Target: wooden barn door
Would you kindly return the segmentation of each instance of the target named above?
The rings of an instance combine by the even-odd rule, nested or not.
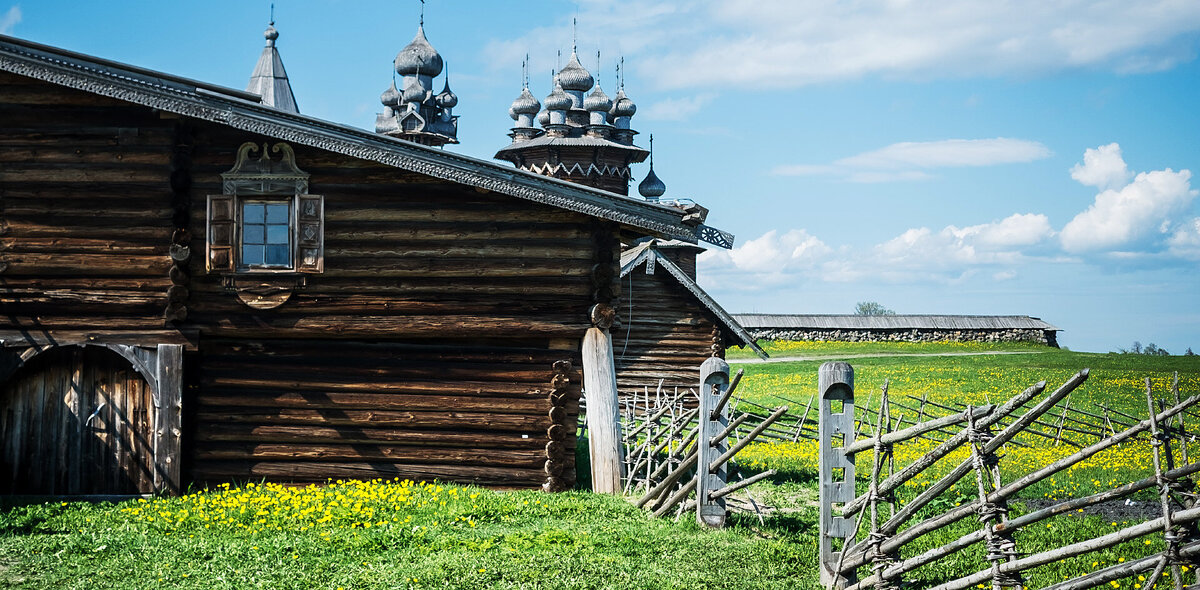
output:
[[[0,466],[0,493],[65,495],[86,494],[133,494],[154,492],[152,431],[156,418],[150,387],[125,358],[103,347],[64,347],[42,353],[32,359],[7,380],[0,391],[0,442],[3,462]]]

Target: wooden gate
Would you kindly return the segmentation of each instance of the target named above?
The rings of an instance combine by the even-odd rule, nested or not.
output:
[[[69,347],[49,350],[34,357],[7,380],[0,391],[0,442],[3,462],[0,469],[0,493],[50,495],[153,493],[155,489],[153,438],[156,414],[151,388],[126,359],[105,347]]]

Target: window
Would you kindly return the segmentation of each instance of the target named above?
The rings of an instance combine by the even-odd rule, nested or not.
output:
[[[281,155],[280,161],[270,161],[266,144],[245,143],[239,148],[237,164],[223,175],[225,194],[208,196],[206,221],[207,271],[229,274],[282,273],[323,273],[323,196],[307,194],[308,174],[296,169],[294,155],[290,147],[282,143],[272,146],[271,152]]]
[[[239,268],[292,268],[291,211],[291,202],[269,202],[247,201],[242,203],[241,216],[241,243]]]

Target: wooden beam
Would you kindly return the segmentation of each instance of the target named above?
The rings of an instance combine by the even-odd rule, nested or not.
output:
[[[154,392],[155,418],[153,437],[153,450],[155,467],[154,478],[155,489],[175,495],[181,492],[182,391],[183,355],[184,346],[180,344],[158,344],[157,349],[157,388]]]
[[[601,493],[621,494],[622,490],[621,434],[616,378],[611,337],[608,330],[594,327],[587,330],[583,342],[584,393],[587,407],[587,420],[593,491]]]

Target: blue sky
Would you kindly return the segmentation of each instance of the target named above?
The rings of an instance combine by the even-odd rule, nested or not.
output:
[[[1076,350],[1103,351],[1152,341],[1176,354],[1200,346],[1200,181],[1191,176],[1200,163],[1200,2],[1189,0],[1110,2],[1028,0],[936,2],[905,0],[855,2],[774,0],[674,1],[611,0],[492,2],[427,0],[426,34],[447,62],[452,87],[459,96],[461,153],[487,159],[508,142],[508,105],[521,89],[521,58],[531,55],[531,89],[539,99],[548,94],[557,52],[571,53],[573,17],[581,60],[612,94],[616,59],[625,57],[627,92],[639,105],[632,127],[655,136],[656,171],[668,186],[667,198],[691,198],[710,208],[709,223],[738,235],[737,248],[703,255],[700,282],[731,312],[849,313],[857,301],[875,300],[901,313],[1029,314],[1062,327],[1061,343]],[[73,2],[49,0],[0,2],[0,33],[238,88],[244,87],[262,46],[270,2]],[[302,113],[366,128],[372,128],[380,94],[391,83],[390,62],[416,31],[420,2],[279,0],[274,7],[281,51]]]

